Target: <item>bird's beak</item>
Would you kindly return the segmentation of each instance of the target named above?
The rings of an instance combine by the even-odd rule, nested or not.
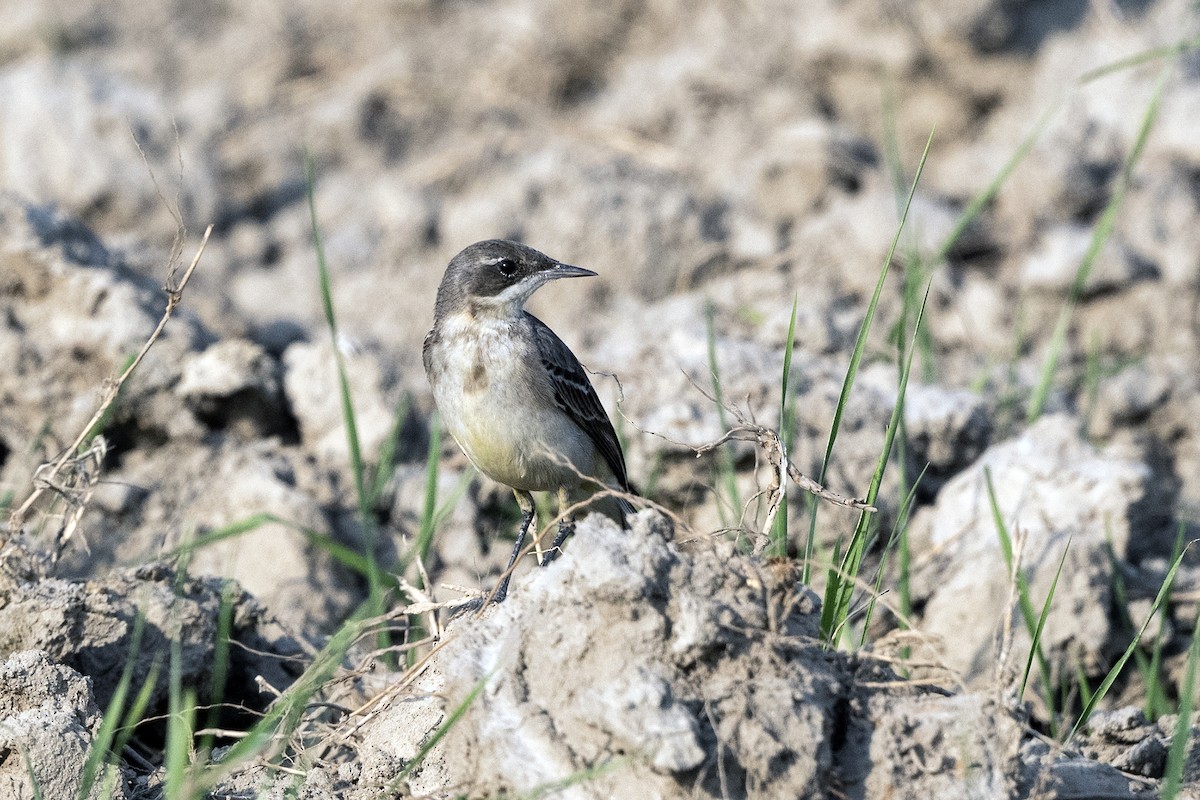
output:
[[[591,270],[561,263],[557,263],[552,267],[544,272],[547,279],[596,276],[599,274]]]

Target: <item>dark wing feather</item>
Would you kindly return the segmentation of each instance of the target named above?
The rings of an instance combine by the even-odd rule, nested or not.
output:
[[[538,355],[549,378],[555,404],[587,434],[601,454],[623,490],[630,491],[623,454],[614,429],[583,367],[565,343],[547,326],[528,312]]]

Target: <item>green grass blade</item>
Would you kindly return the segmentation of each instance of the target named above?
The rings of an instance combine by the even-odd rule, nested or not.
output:
[[[1169,593],[1179,567],[1191,544],[1190,542],[1173,562],[1161,586],[1150,611],[1125,651],[1108,673],[1095,692],[1088,700],[1071,730],[1068,739],[1073,737],[1090,716],[1095,706],[1107,693],[1136,649],[1141,639],[1154,616],[1158,613]]]
[[[414,561],[424,565],[437,527],[442,518],[439,514],[438,502],[438,485],[442,438],[439,414],[435,412],[431,419],[429,445],[427,455],[423,506],[417,537],[402,563],[395,568],[398,573],[403,574]],[[425,625],[417,618],[411,618],[409,635],[419,638],[423,635]],[[417,651],[409,650],[407,656],[410,667],[419,657]],[[423,589],[429,588],[424,585],[424,569],[417,576],[418,586]],[[472,476],[469,470],[460,482],[460,487],[465,487],[465,482]]]
[[[1049,615],[1058,582],[1062,572],[1071,542],[1069,537],[1060,560],[1060,561],[1032,635],[1032,642],[1023,672],[1019,691],[1017,695],[1018,702],[1022,701],[1036,654],[1042,652],[1041,643],[1044,628]]]
[[[885,259],[870,302],[858,331],[847,371],[835,410],[830,432],[817,481],[823,484],[828,469],[839,430],[866,346],[867,339],[891,264],[911,208],[913,199],[927,160],[933,137],[931,132],[921,157],[900,217],[899,223]],[[819,502],[810,501],[809,529],[805,547],[801,581],[806,584],[810,584],[810,571],[816,536],[816,519]]]
[[[44,795],[41,789],[40,782],[35,771],[33,763],[24,747],[20,747],[20,753],[25,766],[34,800],[44,800]]]
[[[191,791],[184,792],[188,788],[188,760],[194,727],[191,716],[195,708],[195,700],[191,690],[184,690],[182,683],[182,661],[181,644],[177,636],[171,640],[170,658],[167,729],[163,768],[164,772],[165,796],[174,800],[184,800],[191,797]]]
[[[368,592],[375,614],[382,614],[386,609],[383,587],[383,579],[376,560],[378,530],[366,484],[366,474],[346,366],[339,344],[338,329],[332,296],[331,281],[315,205],[315,165],[310,153],[305,158],[307,196],[323,307],[331,338],[338,376],[339,392],[360,519],[364,535],[363,551],[368,565],[367,575]],[[390,638],[386,630],[380,630],[378,646],[384,648],[390,647]]]
[[[216,529],[181,544],[163,555],[164,559],[170,560],[189,555],[194,551],[218,542],[248,533],[266,524],[275,523],[290,527],[295,527],[290,523],[269,512],[260,512]]]
[[[1126,57],[1096,68],[1085,73],[1078,79],[1077,83],[1083,85],[1113,73],[1167,57],[1177,57],[1190,50],[1200,48],[1200,37],[1179,42],[1175,44],[1157,47]]]
[[[435,412],[431,421],[430,438],[427,456],[424,501],[418,534],[409,559],[420,559],[423,563],[429,551],[438,520],[437,515],[438,483],[442,438],[440,419]]]
[[[1060,96],[1046,108],[1017,148],[984,190],[973,198],[956,220],[953,227],[930,261],[935,265],[942,263],[970,225],[994,199],[1003,185],[1024,159],[1028,156],[1037,140],[1041,137],[1050,121],[1062,105],[1064,99]]]
[[[1111,584],[1118,620],[1131,635],[1137,630],[1137,626],[1130,613],[1131,602],[1124,579],[1121,574],[1120,564],[1113,550],[1110,536],[1106,548],[1106,555],[1110,566]],[[1146,709],[1153,705],[1149,694],[1150,687],[1158,682],[1151,671],[1151,661],[1140,648],[1133,652],[1134,662],[1143,683],[1147,688]]]
[[[839,631],[848,617],[856,581],[866,549],[874,513],[863,511],[838,568],[829,570],[826,587],[825,602],[822,612],[822,635],[825,642],[834,646]],[[896,402],[885,433],[884,442],[866,497],[868,505],[874,505],[892,449],[896,434],[901,425],[905,397],[913,360],[916,350],[915,341],[922,324],[930,287],[927,285],[924,299],[921,304],[914,324],[913,339],[899,384]]]
[[[1015,558],[1011,535],[1000,509],[990,468],[985,468],[984,473],[986,490],[995,528],[1007,569],[1016,582],[1018,604],[1026,630],[1031,638],[1031,655],[1036,658],[1042,682],[1043,697],[1052,716],[1061,710],[1054,701],[1054,687],[1051,668],[1040,642],[1040,635],[1035,635],[1037,628],[1037,619],[1030,596],[1028,581],[1023,572],[1015,567]],[[1026,675],[1022,682],[1022,691],[1019,697],[1023,697]]]
[[[1100,355],[1100,342],[1098,333],[1093,333],[1086,355],[1084,376],[1080,393],[1082,399],[1079,428],[1082,436],[1092,441],[1090,434],[1098,400],[1100,382],[1102,375]]]
[[[996,440],[1007,438],[1018,428],[1018,420],[1024,420],[1025,390],[1022,385],[1019,367],[1027,344],[1026,325],[1026,313],[1023,305],[1019,300],[1014,313],[1012,348],[1005,364],[1003,383],[998,389],[998,398],[996,404]],[[987,386],[986,381],[982,389]]]
[[[1049,344],[1045,361],[1040,375],[1039,382],[1031,394],[1030,401],[1026,411],[1026,424],[1032,424],[1043,412],[1053,386],[1057,366],[1066,344],[1066,338],[1073,309],[1073,305],[1069,303],[1061,311]]]
[[[724,528],[740,523],[740,517],[743,506],[736,480],[736,473],[733,455],[728,447],[721,447],[717,452],[717,474],[720,485],[724,486],[725,496],[731,510],[732,518],[727,513],[725,507],[718,497],[718,509]],[[717,408],[719,424],[722,431],[730,430],[730,425],[727,416],[716,348],[715,319],[715,305],[708,300],[705,307],[706,321],[707,353],[713,395]]]
[[[482,692],[492,675],[490,673],[479,680],[467,695],[451,712],[432,735],[424,742],[412,760],[407,763],[390,783],[388,791],[395,791],[401,784],[424,760],[436,745],[456,726]]]
[[[912,557],[908,534],[907,518],[904,525],[900,527],[899,532],[897,563],[897,589],[899,609],[904,618],[898,622],[901,628],[907,628],[913,613],[912,597],[910,577]]]
[[[397,406],[389,432],[381,446],[376,469],[368,490],[367,506],[372,509],[376,507],[388,483],[395,473],[395,454],[410,411],[411,399],[406,394]]]
[[[278,524],[303,536],[314,546],[324,551],[340,564],[366,577],[371,569],[375,569],[363,553],[338,542],[328,535],[307,528],[268,512],[260,512],[198,537],[177,547],[163,556],[168,559],[185,556],[203,547],[250,532],[266,524]],[[399,589],[399,583],[385,571],[378,571],[380,580],[390,589]]]
[[[1088,677],[1081,660],[1077,658],[1074,663],[1076,684],[1079,690],[1081,700],[1083,705],[1089,704],[1095,692]]]
[[[898,373],[905,358],[905,341],[909,322],[921,296],[921,288],[928,280],[930,269],[915,236],[909,236],[903,246],[902,299],[900,313],[887,337],[896,344]],[[894,86],[889,74],[884,82],[883,119],[884,156],[891,182],[898,216],[903,213],[906,200],[907,187],[896,125]],[[922,381],[932,383],[936,380],[932,336],[927,327],[917,332],[916,344],[919,348]],[[902,427],[898,439],[898,462],[904,464],[903,448],[906,438]]]
[[[1014,551],[1011,535],[1007,524],[1004,520],[998,501],[991,472],[989,467],[984,467],[985,488],[987,493],[994,526],[1007,568],[1011,575],[1014,565]],[[1032,606],[1025,606],[1022,600],[1022,611],[1031,632],[1033,628],[1033,621]],[[1017,574],[1018,589],[1027,589],[1023,575]],[[1026,602],[1029,597],[1025,596]]]
[[[234,605],[237,589],[235,582],[227,579],[223,585],[218,612],[217,629],[214,643],[212,661],[213,665],[209,684],[208,701],[209,707],[204,727],[212,730],[219,726],[221,706],[223,702],[228,676]],[[207,753],[211,751],[214,741],[214,736],[210,734],[205,736],[200,745],[200,750]]]
[[[1187,759],[1188,746],[1191,739],[1192,716],[1195,700],[1197,664],[1200,659],[1200,612],[1194,622],[1192,639],[1188,652],[1183,681],[1179,691],[1179,703],[1175,728],[1172,735],[1162,782],[1161,800],[1175,800],[1182,786],[1183,775]]]
[[[1166,640],[1165,631],[1167,631],[1170,612],[1170,593],[1174,588],[1173,584],[1168,591],[1168,600],[1162,609],[1160,622],[1152,651],[1149,669],[1150,679],[1147,684],[1146,715],[1153,722],[1161,716],[1172,712],[1162,680],[1162,654]],[[1177,533],[1171,556],[1172,562],[1183,551],[1186,535],[1186,525],[1182,520],[1178,526]]]
[[[112,750],[114,756],[122,752],[138,726],[143,720],[151,699],[157,686],[158,678],[162,668],[161,659],[156,657],[153,662],[144,680],[141,688],[128,709]]]
[[[794,347],[795,328],[798,305],[798,292],[794,296],[785,348],[781,381],[781,396],[779,426],[780,430],[780,440],[783,445],[785,456],[790,457],[795,435],[794,401],[791,390],[791,366]],[[769,551],[769,555],[783,557],[787,555],[788,539],[788,507],[785,480],[779,488],[782,494],[778,511],[774,521]]]
[[[306,155],[305,163],[306,169],[307,193],[313,241],[316,254],[320,291],[325,318],[330,332],[338,373],[340,398],[347,437],[352,471],[358,499],[362,501],[368,496],[365,487],[365,470],[347,372],[338,339],[338,326],[333,303],[331,281],[315,205],[315,167],[311,155]]]
[[[628,756],[622,756],[609,759],[594,766],[580,770],[562,779],[550,782],[537,787],[525,794],[519,796],[519,800],[537,800],[558,795],[565,790],[574,786],[584,784],[618,768],[629,764],[634,760]]]
[[[140,612],[135,615],[133,628],[130,637],[130,646],[120,678],[102,717],[101,724],[93,740],[91,748],[83,766],[77,797],[81,800],[88,796],[95,784],[101,765],[116,756],[112,747],[125,706],[126,700],[133,676],[133,671],[145,626],[145,617]]]
[[[232,745],[219,763],[212,764],[196,783],[202,788],[211,788],[242,765],[256,758],[273,759],[285,746],[303,720],[303,714],[313,696],[326,684],[343,662],[350,648],[369,628],[368,618],[372,617],[369,600],[359,606],[350,619],[337,630],[301,675],[274,703],[268,712],[245,732],[244,738]]]
[[[906,197],[909,187],[903,168],[897,125],[895,82],[892,73],[888,72],[883,76],[881,117],[883,136],[884,162],[893,191],[897,214],[903,214],[906,203]]]
[[[433,525],[435,529],[441,525],[456,508],[458,503],[465,494],[471,482],[477,476],[473,468],[464,472],[456,485],[439,506],[434,515]]]
[[[866,646],[866,634],[870,630],[872,617],[875,613],[875,603],[883,595],[883,576],[887,571],[889,558],[904,539],[902,533],[908,521],[908,514],[911,510],[913,501],[917,496],[917,488],[925,474],[925,469],[929,469],[929,463],[925,467],[900,502],[900,509],[896,513],[896,520],[880,555],[880,563],[875,570],[875,583],[863,617],[863,634],[858,640],[859,647]],[[907,616],[906,610],[901,608],[901,613]],[[905,624],[901,621],[901,626]]]
[[[910,236],[903,247],[902,300],[900,314],[889,334],[889,339],[896,343],[898,369],[902,367],[905,356],[904,347],[909,317],[921,297],[921,287],[926,283],[929,270],[915,237]],[[896,124],[894,87],[889,75],[884,80],[883,113],[884,156],[893,191],[897,215],[904,213],[908,188],[903,167]],[[920,348],[923,381],[931,382],[935,379],[932,353],[932,342],[928,329],[922,329],[916,340]],[[902,434],[899,439],[902,445],[904,438]]]
[[[882,551],[873,587],[873,592],[864,615],[862,633],[859,643],[860,648],[865,646],[868,632],[877,600],[882,594],[882,584],[891,552],[901,547],[907,538],[903,535],[914,500],[916,491],[928,468],[927,464],[902,499],[889,538]],[[902,606],[901,613],[908,618],[908,610]],[[906,624],[902,619],[900,623],[902,627]]]
[[[1078,266],[1065,304],[1060,312],[1038,383],[1032,394],[1026,417],[1027,423],[1031,423],[1043,414],[1056,375],[1058,362],[1065,347],[1071,319],[1100,252],[1114,230],[1121,206],[1132,182],[1132,174],[1143,153],[1158,113],[1167,79],[1175,64],[1169,64],[1160,72],[1147,108],[1143,115],[1137,137],[1110,198],[1096,225],[1088,248]]]

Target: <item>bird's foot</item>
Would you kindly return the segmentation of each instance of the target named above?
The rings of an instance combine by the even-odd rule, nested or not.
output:
[[[575,524],[574,520],[564,520],[559,523],[558,532],[549,549],[546,553],[543,561],[542,566],[549,564],[561,554],[561,547],[565,540],[575,532]]]
[[[518,559],[529,529],[533,521],[535,514],[533,503],[531,498],[527,500],[519,492],[517,496],[522,509],[522,517],[515,543],[502,580],[493,595],[493,602],[498,603],[504,600],[506,596],[512,572]]]
[[[492,596],[492,602],[497,604],[501,602],[506,598],[509,584],[510,576],[505,576],[495,591]]]

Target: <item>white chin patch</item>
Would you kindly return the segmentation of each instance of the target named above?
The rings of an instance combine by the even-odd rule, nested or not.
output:
[[[484,304],[498,306],[512,306],[521,307],[535,291],[549,279],[546,273],[535,273],[525,278],[518,283],[511,286],[495,296],[483,300]]]

